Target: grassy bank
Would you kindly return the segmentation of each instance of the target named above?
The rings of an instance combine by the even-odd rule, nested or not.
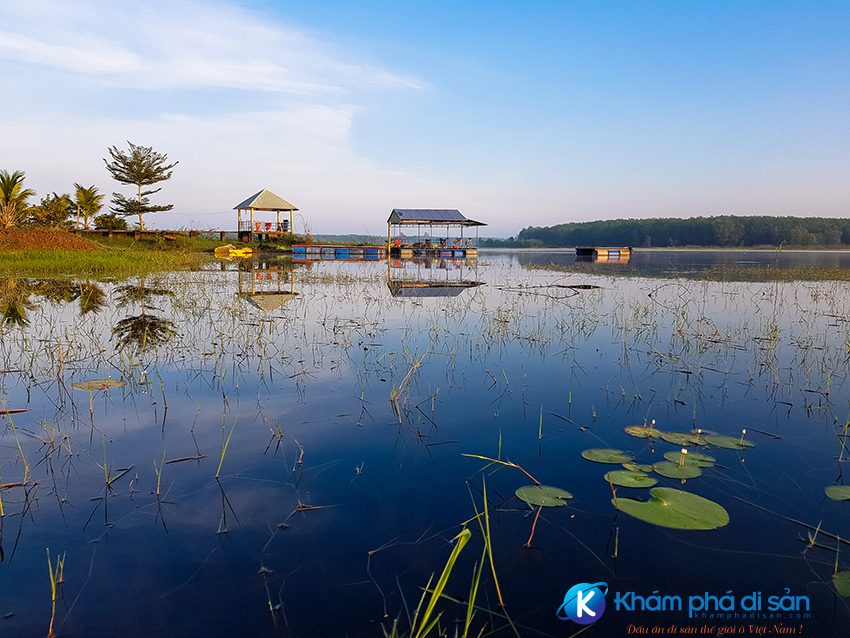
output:
[[[136,241],[128,237],[82,239],[61,231],[5,231],[0,247],[0,274],[22,276],[66,275],[123,276],[161,271],[190,269],[195,268],[213,259],[212,250],[222,243],[211,239],[181,237],[174,240],[155,238]]]
[[[91,251],[50,250],[32,251],[24,251],[16,250],[0,252],[0,274],[8,276],[74,275],[125,276],[160,271],[190,269],[212,259],[212,255],[195,252],[183,251],[159,251],[134,248],[132,249],[106,249]]]

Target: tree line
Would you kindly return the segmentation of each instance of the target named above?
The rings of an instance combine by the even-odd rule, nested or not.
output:
[[[138,227],[144,231],[144,214],[172,210],[173,204],[152,204],[149,197],[159,192],[161,188],[152,189],[151,186],[170,179],[177,162],[169,163],[167,155],[157,152],[151,147],[138,146],[128,142],[129,150],[121,150],[114,146],[108,148],[109,159],[104,158],[106,169],[113,179],[121,184],[135,186],[135,192],[130,196],[113,191],[109,213],[102,214],[104,196],[95,185],[87,186],[75,183],[73,194],[53,192],[42,197],[38,204],[30,202],[37,194],[26,186],[26,174],[22,171],[0,170],[0,230],[22,227],[34,227],[89,228],[92,221],[98,228],[128,229],[127,217],[138,217]]]
[[[837,247],[850,245],[850,218],[747,216],[721,215],[685,218],[623,219],[568,223],[545,227],[530,226],[522,229],[519,234],[506,240],[492,239],[482,240],[481,245],[491,247],[548,247],[603,246],[660,247],[694,246],[729,247],[762,246]]]

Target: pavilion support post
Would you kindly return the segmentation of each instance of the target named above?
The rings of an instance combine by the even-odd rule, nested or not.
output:
[[[292,210],[289,211],[290,222],[289,227],[289,231],[290,233],[294,233],[294,215]]]
[[[255,229],[254,220],[254,209],[252,208],[248,210],[250,210],[250,241],[253,242],[254,240],[254,227]]]
[[[280,231],[280,210],[276,211],[277,217],[277,224],[276,229],[279,233]]]
[[[391,251],[392,237],[392,227],[391,223],[388,223],[387,247],[387,253],[389,257]]]

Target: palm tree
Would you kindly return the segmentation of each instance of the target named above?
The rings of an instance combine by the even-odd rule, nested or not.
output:
[[[78,183],[75,183],[75,202],[77,213],[76,225],[78,226],[81,213],[84,218],[84,228],[88,230],[89,224],[89,218],[97,215],[103,207],[104,194],[99,193],[96,186],[85,187]]]
[[[25,173],[21,171],[10,172],[6,170],[0,170],[0,229],[8,229],[17,225],[27,209],[27,200],[36,194],[32,189],[24,188]]]

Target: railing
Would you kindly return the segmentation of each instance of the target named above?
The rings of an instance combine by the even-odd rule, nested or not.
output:
[[[255,220],[253,228],[250,221],[243,221],[239,222],[238,229],[241,232],[270,233],[290,232],[289,224],[289,220],[284,220],[279,224],[275,222],[256,222]]]

